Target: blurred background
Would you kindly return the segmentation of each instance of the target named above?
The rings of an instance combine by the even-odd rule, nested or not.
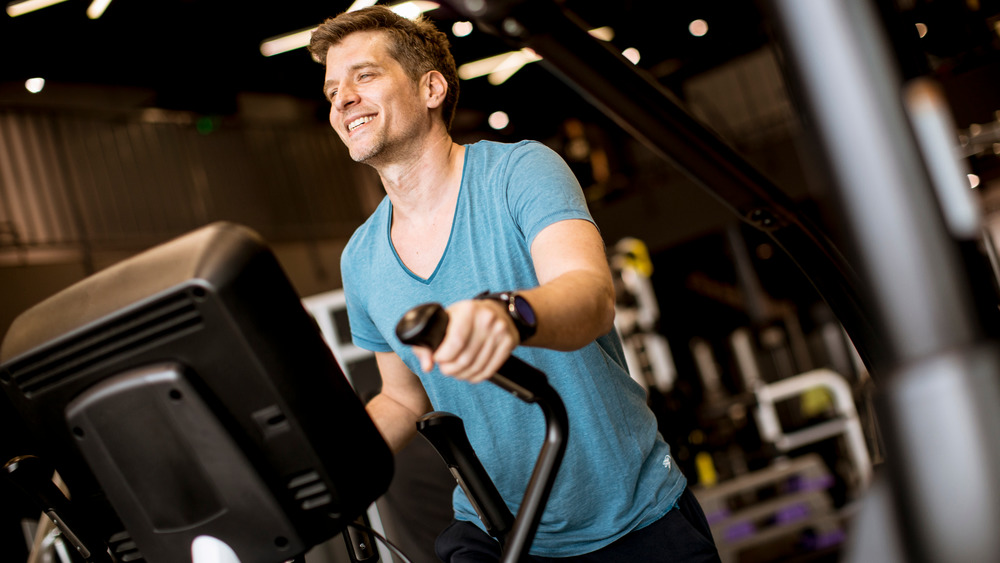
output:
[[[351,161],[327,122],[329,107],[320,93],[324,70],[301,47],[302,32],[351,6],[348,1],[269,3],[208,0],[31,0],[8,3],[0,21],[0,337],[18,314],[68,285],[147,248],[216,220],[235,221],[255,229],[269,241],[300,295],[334,320],[327,335],[362,392],[377,390],[368,357],[350,355],[337,296],[340,250],[384,194],[374,172]],[[529,52],[515,50],[460,17],[446,6],[424,1],[397,7],[412,14],[423,12],[448,34],[463,80],[453,132],[456,142],[540,140],[559,152],[576,172],[607,245],[620,288],[618,326],[626,340],[633,376],[643,384],[677,459],[697,489],[726,561],[836,560],[855,504],[882,459],[882,446],[872,412],[873,384],[832,313],[786,255],[562,83]],[[752,1],[705,0],[697,2],[563,0],[562,6],[671,93],[691,113],[737,150],[794,200],[800,213],[823,220],[816,203],[826,181],[788,82],[765,7]],[[881,0],[876,2],[905,80],[928,76],[942,85],[954,118],[954,144],[989,227],[1000,203],[1000,2],[988,0]]]

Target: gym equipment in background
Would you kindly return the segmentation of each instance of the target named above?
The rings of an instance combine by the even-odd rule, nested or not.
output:
[[[628,237],[618,241],[609,251],[609,263],[616,289],[615,326],[621,338],[627,366],[631,377],[647,391],[652,385],[661,393],[667,393],[672,389],[677,376],[677,371],[668,342],[658,331],[660,312],[658,302],[651,281],[653,266],[646,245],[639,239]]]

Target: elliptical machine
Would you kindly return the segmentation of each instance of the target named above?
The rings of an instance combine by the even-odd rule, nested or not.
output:
[[[156,247],[78,283],[24,313],[15,321],[0,348],[0,387],[10,401],[0,401],[22,424],[34,447],[6,463],[3,473],[28,494],[60,529],[74,560],[105,563],[141,562],[262,563],[302,562],[305,551],[347,530],[349,551],[356,560],[375,561],[372,541],[353,534],[358,516],[387,488],[392,472],[392,456],[270,251],[254,232],[235,224],[217,223]],[[540,405],[546,419],[546,438],[516,518],[512,516],[470,447],[459,419],[446,413],[430,413],[420,423],[420,431],[434,444],[472,500],[491,533],[502,542],[504,563],[522,561],[528,551],[565,450],[569,426],[564,406],[542,373],[512,357],[492,380],[522,400]],[[448,318],[439,305],[424,305],[406,313],[396,329],[404,343],[438,346]],[[70,500],[51,480],[56,469],[74,497]],[[356,557],[362,540],[370,556]],[[350,428],[351,432],[331,433],[328,428]]]

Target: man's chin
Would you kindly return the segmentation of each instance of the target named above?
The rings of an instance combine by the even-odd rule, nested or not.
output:
[[[364,163],[371,158],[372,154],[367,151],[356,151],[352,150],[350,153],[350,157],[356,162],[360,163]]]
[[[355,162],[372,165],[382,152],[381,147],[373,147],[365,150],[350,150],[349,152],[351,157]]]

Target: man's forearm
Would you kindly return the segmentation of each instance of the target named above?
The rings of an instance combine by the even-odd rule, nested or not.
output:
[[[541,286],[521,293],[531,303],[538,319],[538,329],[535,335],[527,341],[526,345],[566,351],[579,349],[613,329],[614,311],[614,290],[611,280],[600,273],[585,271],[573,271],[562,275]]]
[[[366,407],[368,414],[373,421],[389,447],[395,453],[399,451],[409,443],[416,433],[416,421],[419,416],[389,396],[380,394],[370,400]]]

